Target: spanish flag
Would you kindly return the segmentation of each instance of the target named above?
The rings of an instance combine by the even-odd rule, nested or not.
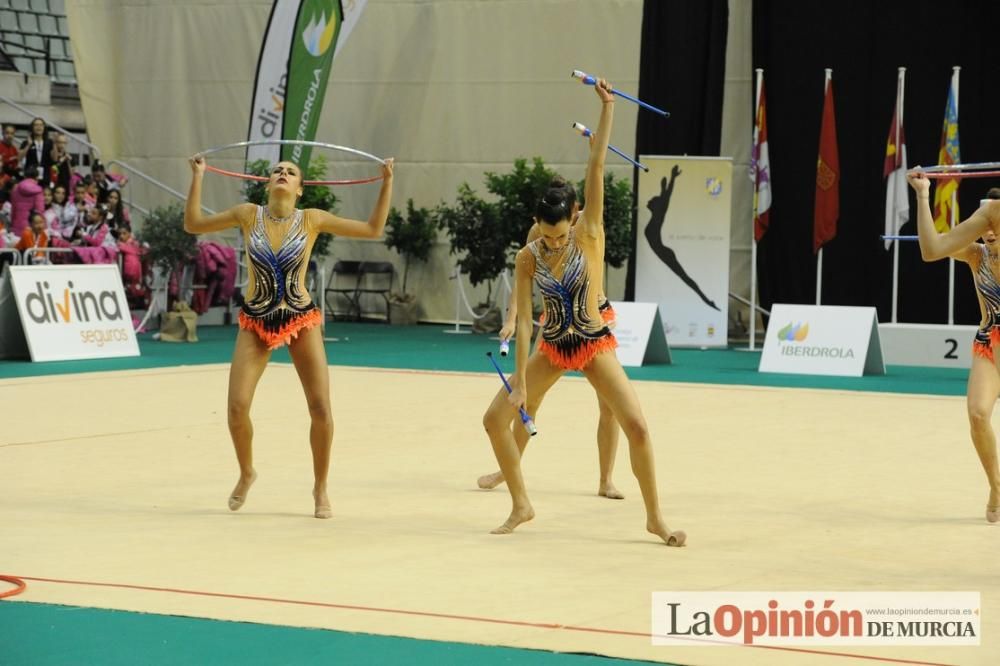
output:
[[[947,100],[938,159],[938,165],[960,164],[958,117],[958,100],[959,68],[955,67],[953,73]],[[957,202],[957,191],[960,180],[948,178],[939,180],[935,188],[933,213],[935,227],[939,233],[946,232],[951,226],[952,218],[959,221],[959,214]],[[955,194],[954,215],[952,215],[952,200]]]

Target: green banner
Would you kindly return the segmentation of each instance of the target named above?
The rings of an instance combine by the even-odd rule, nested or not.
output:
[[[330,72],[343,20],[343,10],[339,0],[303,0],[298,16],[290,55],[287,92],[284,113],[282,136],[287,139],[314,141]],[[304,171],[308,166],[312,149],[306,145],[282,146],[281,159],[295,161]]]

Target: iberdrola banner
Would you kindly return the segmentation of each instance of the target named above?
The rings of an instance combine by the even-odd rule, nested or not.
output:
[[[258,64],[248,140],[281,139],[314,140],[333,59],[343,46],[365,7],[367,0],[275,0],[264,37]],[[308,147],[294,146],[262,145],[247,148],[247,161],[289,159],[307,167],[311,152]]]

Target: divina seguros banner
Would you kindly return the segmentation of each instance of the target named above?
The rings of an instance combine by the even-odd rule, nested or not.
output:
[[[6,322],[19,320],[23,338],[17,341],[11,334],[14,327],[6,327],[0,357],[23,350],[25,340],[32,361],[44,361],[139,356],[139,350],[128,306],[117,265],[112,264],[90,265],[37,266],[10,266],[0,294],[0,317]]]
[[[367,0],[275,0],[262,43],[255,82],[248,140],[279,139],[314,141],[333,59],[343,46],[365,7]],[[274,164],[281,159],[291,159],[304,168],[308,165],[311,149],[303,146],[260,145],[247,147],[247,163],[262,159]]]

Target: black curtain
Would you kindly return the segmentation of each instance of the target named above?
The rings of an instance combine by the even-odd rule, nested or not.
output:
[[[685,1],[645,0],[643,12],[638,98],[671,113],[669,119],[643,109],[637,116],[636,155],[695,155],[718,156],[720,151],[728,14],[728,0]],[[629,261],[626,279],[626,299],[634,299],[635,275],[634,261]],[[633,214],[632,247],[635,247],[636,223]]]
[[[770,228],[758,247],[758,273],[762,306],[777,302],[810,303],[815,301],[816,261],[811,247],[816,164],[823,99],[824,67],[832,68],[841,174],[839,231],[824,251],[823,303],[877,306],[880,321],[890,321],[892,252],[886,251],[879,237],[884,231],[885,185],[882,168],[896,95],[897,67],[906,67],[904,124],[909,166],[936,164],[952,65],[961,66],[959,109],[960,146],[962,162],[1000,161],[1000,133],[995,120],[1000,104],[1000,66],[994,36],[1000,21],[1000,2],[973,1],[944,3],[927,0],[844,0],[834,3],[755,0],[753,6],[753,61],[745,75],[755,67],[764,68],[773,205]],[[947,261],[923,263],[916,243],[900,243],[899,321],[941,323],[947,320]],[[968,266],[956,263],[956,323],[978,323],[980,314]],[[961,219],[973,213],[989,187],[1000,185],[1000,179],[968,179],[958,188]],[[911,220],[900,233],[915,234],[916,203],[910,190]]]

